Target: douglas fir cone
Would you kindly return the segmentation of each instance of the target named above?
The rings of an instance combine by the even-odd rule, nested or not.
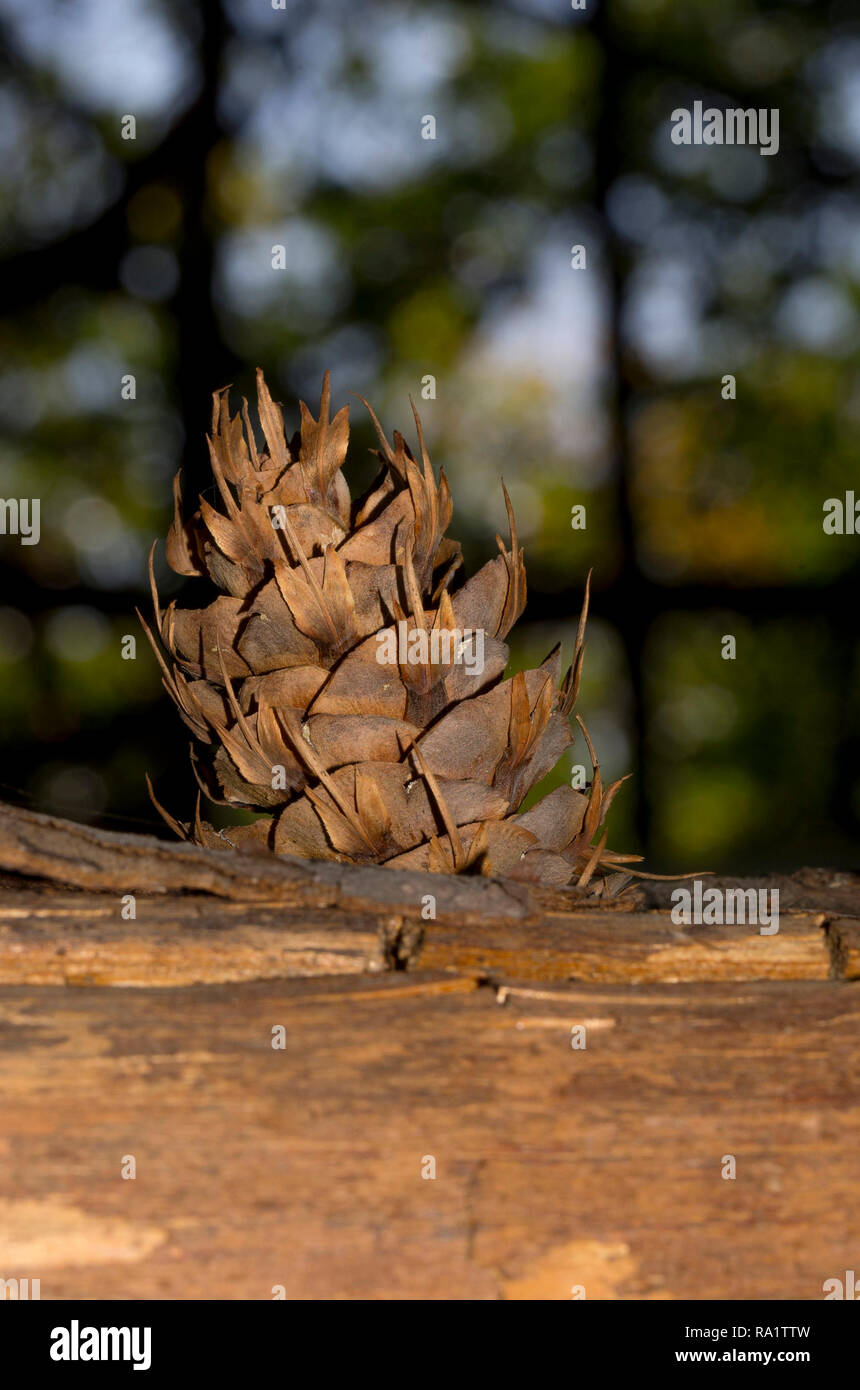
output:
[[[415,414],[420,465],[399,433],[390,445],[378,423],[380,471],[367,494],[353,502],[342,470],[348,446],[348,407],[329,420],[330,389],[326,374],[318,421],[301,405],[301,431],[287,441],[282,416],[258,371],[258,409],[266,450],[258,449],[247,408],[231,418],[226,391],[214,395],[210,456],[221,508],[201,498],[197,512],[183,520],[178,475],[174,484],[175,518],[167,539],[167,562],[180,575],[207,578],[219,593],[203,608],[161,608],[150,563],[155,621],[164,651],[146,628],[163,669],[165,685],[195,739],[191,761],[202,790],[211,801],[260,813],[256,822],[217,834],[197,813],[187,826],[161,811],[177,834],[198,844],[449,873],[478,872],[551,885],[591,884],[591,891],[610,892],[628,879],[610,870],[633,859],[606,851],[601,827],[619,782],[606,789],[583,725],[595,773],[588,793],[561,785],[523,815],[517,812],[531,787],[552,770],[572,740],[569,722],[581,676],[588,587],[570,668],[562,681],[558,646],[539,667],[502,679],[509,656],[505,638],[525,607],[526,576],[509,498],[510,545],[464,582],[459,544],[446,536],[453,505],[444,472],[436,479]]]

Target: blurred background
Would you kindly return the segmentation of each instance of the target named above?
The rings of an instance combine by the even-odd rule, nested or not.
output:
[[[315,409],[323,370],[331,367],[336,407],[356,391],[369,396],[386,428],[413,434],[407,394],[416,396],[434,461],[448,472],[470,572],[493,553],[505,516],[499,477],[508,483],[526,552],[530,602],[511,649],[514,666],[540,661],[560,637],[568,659],[586,573],[594,565],[593,612],[580,705],[608,777],[634,772],[612,809],[610,846],[645,852],[651,870],[766,870],[812,863],[860,866],[860,645],[858,536],[823,533],[823,502],[860,487],[860,21],[848,1],[618,0],[576,11],[567,0],[398,3],[394,0],[208,0],[202,3],[0,0],[0,497],[41,499],[41,543],[0,534],[0,799],[116,828],[167,833],[147,800],[145,770],[172,812],[186,819],[196,794],[183,730],[133,612],[147,602],[146,552],[172,519],[171,478],[181,465],[187,496],[210,485],[205,439],[212,390],[229,382],[249,397],[260,364],[294,429],[301,396]],[[693,105],[780,109],[780,153],[763,158],[755,147],[673,145],[670,112]],[[366,482],[371,436],[359,403],[353,404],[353,480]],[[166,568],[160,546],[162,597],[195,598]],[[580,739],[552,780],[588,762]],[[137,635],[137,660],[120,658],[124,635]],[[285,270],[272,271],[272,246],[285,247]],[[572,246],[585,246],[586,268],[571,268]],[[721,657],[724,635],[736,637],[736,660]],[[571,528],[573,506],[585,506],[586,528]],[[736,399],[723,399],[725,375],[736,376]]]

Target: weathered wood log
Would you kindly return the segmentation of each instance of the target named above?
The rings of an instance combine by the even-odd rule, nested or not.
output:
[[[41,1298],[271,1299],[280,1286],[291,1299],[569,1299],[577,1286],[591,1299],[821,1299],[823,1282],[856,1267],[860,1238],[856,1193],[860,1124],[857,1005],[852,988],[835,982],[659,985],[523,985],[498,991],[457,975],[395,973],[387,976],[266,982],[169,990],[0,988],[0,1088],[4,1097],[0,1171],[0,1276],[41,1278]],[[586,1048],[571,1048],[574,1027],[585,1027]],[[283,1049],[273,1048],[273,1028],[283,1028]],[[136,1179],[121,1179],[133,1157]]]
[[[752,925],[677,927],[666,912],[621,912],[575,903],[570,910],[522,908],[520,917],[487,914],[481,921],[473,909],[458,916],[450,907],[442,920],[425,920],[362,902],[362,911],[352,910],[350,896],[325,909],[251,899],[247,904],[204,894],[136,895],[40,890],[36,882],[9,877],[0,892],[0,984],[57,984],[182,985],[310,975],[334,975],[395,970],[447,970],[497,980],[566,980],[630,983],[712,980],[805,980],[848,979],[860,977],[860,920],[799,911],[782,913],[777,934],[764,936]]]
[[[766,882],[781,889],[782,925],[776,936],[763,936],[748,926],[680,928],[664,914],[635,911],[643,902],[667,903],[671,885],[646,881],[625,897],[596,901],[572,890],[548,890],[506,880],[426,874],[207,849],[115,834],[0,805],[0,865],[18,887],[34,874],[100,893],[87,899],[53,899],[49,907],[17,896],[0,908],[0,982],[184,983],[401,968],[465,970],[505,978],[570,980],[821,979],[858,971],[858,950],[846,924],[836,936],[827,923],[834,910],[844,925],[860,910],[859,876],[811,871]],[[712,887],[748,887],[750,881],[711,879]],[[135,899],[133,920],[126,920],[129,894]]]
[[[860,1122],[859,1011],[850,981],[860,979],[860,900],[856,876],[813,871],[775,880],[709,880],[709,886],[780,887],[780,931],[763,937],[755,926],[677,926],[665,909],[672,886],[647,883],[626,904],[510,883],[236,855],[116,835],[0,807],[0,1094],[0,1278],[40,1280],[42,1298],[350,1298],[567,1299],[578,1289],[591,1299],[822,1298],[824,1281],[855,1267],[860,1238],[854,1200]],[[435,897],[436,920],[420,916],[424,893]]]
[[[369,908],[420,915],[423,896],[432,894],[438,921],[451,914],[457,921],[527,920],[547,906],[562,902],[566,910],[593,904],[594,894],[575,889],[555,890],[510,880],[423,873],[374,866],[362,867],[266,853],[240,853],[225,846],[223,851],[142,836],[119,834],[0,804],[0,870],[80,888],[121,894],[201,892],[232,900],[280,902],[288,905],[362,912]],[[623,911],[632,909],[640,899],[628,892],[623,898],[605,900],[606,907]]]

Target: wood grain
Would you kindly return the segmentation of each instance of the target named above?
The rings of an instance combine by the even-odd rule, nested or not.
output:
[[[682,982],[705,980],[827,980],[833,967],[823,914],[798,913],[781,918],[777,935],[763,937],[754,926],[675,926],[666,912],[635,913],[622,916],[594,910],[574,916],[548,914],[526,930],[502,926],[486,927],[429,925],[409,968],[481,970],[498,979],[640,983],[653,981]]]
[[[665,912],[620,913],[597,908],[537,914],[515,924],[494,919],[475,925],[467,914],[460,923],[427,921],[384,911],[321,910],[253,900],[246,904],[197,894],[134,898],[134,920],[123,920],[123,898],[118,895],[56,892],[48,897],[27,886],[0,892],[0,984],[94,984],[131,986],[196,984],[311,975],[339,975],[396,969],[443,970],[505,979],[634,983],[712,980],[820,980],[860,969],[860,944],[848,919],[828,933],[824,914],[786,913],[775,936],[762,936],[751,926],[677,927]]]
[[[592,1299],[821,1298],[823,1281],[856,1267],[860,1238],[856,1185],[860,1124],[860,1008],[852,987],[831,982],[612,986],[512,986],[504,996],[463,976],[402,974],[193,987],[175,990],[24,987],[0,989],[0,1081],[5,1099],[0,1171],[0,1274],[42,1279],[42,1298],[270,1298],[279,1284],[292,1299],[569,1299],[576,1284]],[[137,1179],[123,1181],[120,1165],[129,1153],[136,1158]],[[587,1048],[571,1049],[571,1027],[585,1024]],[[736,1180],[721,1177],[727,1154],[737,1161]],[[276,1025],[285,1028],[285,1049],[270,1046]],[[436,1179],[420,1176],[429,1156],[435,1159]]]
[[[851,918],[835,917],[828,920],[828,938],[833,960],[833,972],[835,977],[850,980],[860,980],[860,921]]]
[[[248,1298],[558,1300],[581,1288],[588,1299],[821,1299],[823,1282],[857,1268],[860,1228],[855,1198],[860,1119],[860,929],[857,877],[807,869],[785,880],[710,880],[711,886],[780,886],[780,932],[764,937],[753,926],[677,927],[666,910],[670,888],[654,883],[611,903],[499,880],[453,878],[223,853],[103,832],[0,809],[0,1279],[40,1279],[42,1298]],[[425,892],[435,898],[436,920],[420,915]],[[136,1177],[121,1176],[133,1155]]]
[[[121,897],[105,894],[56,894],[48,899],[31,891],[7,892],[0,894],[0,984],[44,984],[181,987],[188,984],[313,975],[338,975],[387,970],[403,919],[384,915],[333,914],[315,909],[291,910],[280,904],[225,902],[200,895],[135,899],[135,920],[123,920]]]

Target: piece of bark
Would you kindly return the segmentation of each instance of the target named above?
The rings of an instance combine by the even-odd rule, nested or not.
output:
[[[824,912],[832,916],[860,917],[860,872],[806,867],[789,874],[771,874],[754,877],[709,876],[703,879],[704,888],[755,890],[765,889],[778,890],[780,911]],[[644,879],[639,887],[644,906],[669,910],[673,903],[671,894],[677,887],[690,885]]]
[[[409,961],[409,969],[483,971],[496,980],[590,981],[626,983],[749,980],[826,980],[832,975],[832,958],[823,916],[808,913],[782,914],[777,934],[764,937],[754,925],[676,927],[666,912],[618,914],[602,913],[597,906],[587,913],[571,916],[548,914],[525,930],[504,924],[489,930],[479,926],[429,924]]]
[[[0,805],[0,864],[10,888],[1,896],[0,981],[174,984],[404,968],[462,971],[503,979],[628,981],[720,979],[823,979],[857,969],[845,915],[843,933],[825,932],[827,902],[850,895],[852,876],[804,871],[795,879],[707,880],[710,887],[781,887],[781,922],[776,936],[761,936],[753,926],[675,928],[667,914],[635,912],[643,894],[663,901],[673,888],[647,881],[637,897],[607,901],[585,898],[573,890],[555,890],[504,880],[416,873],[209,849],[102,831]],[[33,878],[30,901],[15,894],[27,881],[21,875],[44,875],[77,885],[80,897],[35,897],[46,885]],[[135,920],[123,920],[120,899],[137,896]],[[818,914],[791,909],[798,901],[812,903]]]
[[[122,901],[118,896],[56,893],[50,898],[29,891],[0,893],[0,984],[159,986],[237,982],[241,980],[381,972],[390,968],[403,921],[400,917],[348,914],[253,902],[244,904],[195,895],[136,899],[134,920],[122,918]]]
[[[437,920],[455,919],[479,922],[526,921],[541,913],[545,904],[563,901],[572,909],[594,905],[594,897],[574,889],[553,890],[514,881],[471,876],[436,874],[308,860],[294,856],[217,850],[106,831],[0,804],[0,871],[41,878],[83,889],[123,894],[199,892],[237,901],[278,901],[288,905],[362,912],[375,910],[420,915],[426,895],[433,896]],[[637,905],[634,897],[606,900],[606,910],[626,912]]]
[[[444,970],[498,980],[580,980],[610,982],[777,979],[824,979],[858,968],[858,955],[850,955],[847,920],[840,923],[839,934],[811,914],[784,914],[777,935],[764,938],[751,926],[677,928],[665,912],[621,914],[596,909],[546,913],[517,921],[427,921],[390,912],[308,908],[254,900],[243,903],[202,895],[136,896],[134,920],[123,919],[124,901],[118,894],[16,891],[0,892],[0,984],[184,985],[307,975],[333,975],[403,969],[418,972]]]
[[[827,931],[833,962],[833,977],[852,981],[860,979],[860,920],[849,918],[837,918],[828,922]]]

